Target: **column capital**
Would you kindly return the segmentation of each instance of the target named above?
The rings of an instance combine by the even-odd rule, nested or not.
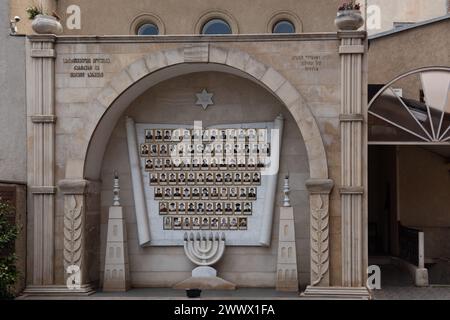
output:
[[[64,194],[71,195],[82,195],[86,193],[89,182],[88,180],[80,179],[66,179],[64,180],[60,180],[58,183],[59,190]]]
[[[334,184],[333,180],[329,179],[310,179],[305,182],[306,187],[310,194],[326,194],[326,195],[330,194],[332,189],[333,189]]]

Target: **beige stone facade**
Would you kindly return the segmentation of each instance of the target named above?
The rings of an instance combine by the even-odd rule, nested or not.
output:
[[[209,37],[189,36],[166,36],[158,40],[135,37],[77,37],[31,36],[28,40],[28,135],[29,224],[33,226],[29,240],[28,293],[58,291],[64,294],[67,277],[65,267],[72,262],[80,266],[82,287],[76,292],[86,293],[101,283],[106,236],[107,208],[112,203],[111,180],[113,170],[119,170],[122,183],[122,203],[127,226],[130,257],[131,285],[135,287],[169,287],[186,278],[193,267],[179,248],[140,247],[137,238],[125,136],[124,117],[131,116],[138,122],[183,124],[195,120],[203,120],[205,125],[239,122],[269,121],[281,112],[286,119],[281,154],[280,178],[289,171],[293,198],[299,284],[308,287],[312,294],[329,294],[337,287],[342,294],[348,292],[366,295],[365,285],[367,262],[365,236],[367,185],[364,171],[366,122],[363,106],[366,96],[365,32],[341,32],[317,34]],[[240,287],[274,287],[276,278],[278,213],[276,208],[271,243],[268,247],[244,247],[228,248],[223,259],[217,266],[220,275]],[[207,86],[215,95],[215,105],[205,111],[194,104],[195,93]],[[96,77],[78,77],[77,65],[84,64],[70,59],[90,59],[94,68],[98,68]],[[275,208],[280,206],[282,182],[279,178]],[[41,76],[46,80],[39,86],[34,79]],[[54,218],[42,213],[54,211]],[[43,156],[46,162],[36,161]]]

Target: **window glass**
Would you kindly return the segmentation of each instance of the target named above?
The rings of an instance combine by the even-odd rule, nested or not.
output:
[[[273,33],[295,33],[295,26],[290,21],[286,20],[283,20],[276,23],[273,28]]]
[[[212,19],[205,24],[202,29],[202,34],[210,35],[219,34],[231,34],[232,32],[231,28],[228,23],[221,19]]]
[[[159,34],[159,30],[157,26],[155,24],[151,23],[147,23],[140,26],[137,32],[138,35],[157,35]]]

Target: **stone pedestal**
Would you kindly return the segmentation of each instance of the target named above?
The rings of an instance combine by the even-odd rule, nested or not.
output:
[[[109,214],[106,249],[104,274],[103,291],[108,292],[127,291],[130,287],[129,264],[128,258],[127,239],[126,229],[123,214],[123,210],[121,206],[113,206],[109,208]]]
[[[295,232],[294,224],[293,207],[281,207],[280,210],[279,243],[278,248],[277,273],[276,290],[281,291],[289,291],[298,292],[298,277],[296,253]]]

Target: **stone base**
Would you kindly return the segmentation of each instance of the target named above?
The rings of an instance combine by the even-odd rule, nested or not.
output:
[[[364,287],[316,287],[308,286],[305,291],[301,295],[302,297],[307,298],[315,299],[338,300],[350,299],[357,300],[371,300],[372,298],[370,291]]]
[[[415,286],[420,287],[425,287],[429,286],[428,270],[425,268],[420,268],[400,258],[395,257],[391,257],[391,263],[409,272],[414,281]]]
[[[36,286],[27,286],[22,294],[27,297],[32,296],[88,296],[96,292],[91,284],[87,284],[85,285],[81,285],[80,289],[70,289],[63,285]]]
[[[123,280],[116,281],[110,280],[106,283],[108,284],[104,284],[102,290],[104,292],[125,292],[129,290],[130,290],[131,286],[130,285],[130,281],[121,281]]]
[[[236,285],[219,277],[192,277],[188,279],[181,282],[177,284],[173,287],[174,289],[187,290],[191,289],[210,290],[236,290]]]

